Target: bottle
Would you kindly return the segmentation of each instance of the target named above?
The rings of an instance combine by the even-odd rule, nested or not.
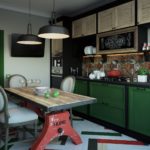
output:
[[[57,63],[56,59],[55,61],[54,59],[54,65],[56,68]]]
[[[150,50],[150,43],[148,43],[147,47],[147,51]]]
[[[147,50],[147,43],[144,43],[142,49],[143,51]]]

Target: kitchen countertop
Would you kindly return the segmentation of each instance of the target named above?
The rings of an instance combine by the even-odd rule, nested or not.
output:
[[[132,86],[137,87],[150,88],[150,82],[143,83],[141,82],[129,82],[115,81],[106,81],[99,79],[89,79],[88,77],[78,76],[75,78],[79,80],[84,80],[89,81],[102,83],[115,84],[119,85]]]

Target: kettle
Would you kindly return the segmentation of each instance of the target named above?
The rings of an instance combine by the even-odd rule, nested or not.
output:
[[[121,72],[117,69],[114,69],[110,71],[107,73],[108,78],[109,77],[120,77],[121,76]]]

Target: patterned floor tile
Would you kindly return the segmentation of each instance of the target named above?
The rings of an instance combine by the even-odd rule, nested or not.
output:
[[[134,139],[123,134],[121,134],[117,132],[110,129],[105,128],[105,127],[94,123],[84,119],[76,117],[76,119],[73,119],[73,126],[77,132],[78,132],[81,137],[83,143],[79,145],[74,145],[71,140],[71,139],[64,136],[53,140],[46,146],[45,150],[150,150],[150,145],[144,145],[144,143],[139,142]],[[30,142],[23,143],[19,143],[12,146],[9,150],[28,150],[31,146],[33,142],[34,141],[30,141]],[[1,150],[3,150],[4,149],[0,149]]]

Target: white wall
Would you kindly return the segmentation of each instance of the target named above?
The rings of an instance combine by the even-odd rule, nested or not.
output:
[[[27,79],[40,79],[42,85],[49,86],[50,84],[50,59],[49,44],[49,40],[46,40],[45,47],[45,52],[44,57],[39,58],[31,57],[33,58],[25,57],[12,57],[10,56],[11,46],[11,34],[14,33],[23,33],[23,34],[27,32],[28,15],[20,13],[13,12],[5,10],[0,9],[0,29],[3,30],[4,30],[4,65],[5,83],[6,86],[6,74],[20,74],[24,75]],[[44,25],[48,24],[48,18],[44,18],[36,16],[32,16],[31,19],[32,25],[32,29],[34,34],[37,34],[40,27]]]

